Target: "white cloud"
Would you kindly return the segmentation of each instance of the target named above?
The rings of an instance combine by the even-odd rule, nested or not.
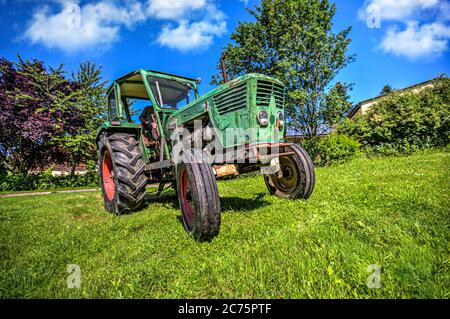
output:
[[[178,26],[174,28],[170,25],[166,25],[158,38],[158,41],[162,46],[166,46],[173,49],[177,49],[183,51],[188,51],[199,48],[206,48],[210,46],[213,40],[213,37],[222,35],[226,30],[226,23],[222,22],[215,24],[206,21],[191,23],[184,20],[179,22]]]
[[[370,7],[373,8],[377,8],[379,13],[382,20],[402,20],[410,17],[424,10],[429,9],[436,8],[439,4],[443,2],[442,0],[369,0],[371,1],[366,1],[366,5],[358,11],[358,15],[361,20],[366,20],[369,14],[366,10]]]
[[[384,52],[393,54],[411,59],[427,58],[432,59],[438,57],[448,50],[449,46],[448,44],[450,37],[450,26],[448,26],[450,6],[447,0],[371,0],[365,2],[365,5],[358,12],[358,17],[362,20],[368,21],[376,15],[380,18],[381,24],[379,27],[386,25],[382,21],[389,21],[388,27],[379,46]]]
[[[438,18],[436,18],[440,21],[450,21],[450,2],[444,1],[445,2],[441,3],[438,10],[439,10]]]
[[[165,25],[157,40],[160,45],[175,49],[182,51],[189,51],[195,49],[205,49],[211,45],[215,36],[220,36],[226,32],[226,23],[224,14],[212,4],[205,7],[205,15],[202,21],[192,23],[186,20],[180,20],[175,28],[172,24]]]
[[[60,10],[54,13],[49,6],[39,7],[33,16],[22,36],[33,44],[41,44],[49,48],[55,48],[70,53],[86,50],[106,50],[114,43],[120,39],[120,33],[123,27],[132,28],[137,24],[152,19],[168,20],[177,23],[176,28],[171,24],[164,25],[159,35],[157,43],[163,46],[184,51],[207,48],[212,43],[215,36],[219,36],[226,31],[225,15],[213,4],[212,0],[148,0],[144,1],[130,0],[122,2],[107,0],[101,0],[80,6],[78,0],[59,0]]]
[[[36,11],[31,22],[25,32],[23,36],[34,44],[40,43],[49,48],[56,48],[68,52],[73,52],[85,49],[96,49],[100,48],[105,49],[119,39],[120,26],[124,25],[131,28],[135,23],[145,20],[145,16],[141,15],[142,9],[140,2],[128,2],[128,5],[124,7],[118,7],[114,3],[103,1],[93,4],[87,4],[80,8],[77,2],[73,1],[61,1],[62,8],[59,13],[52,14],[48,5]]]
[[[147,12],[152,16],[162,19],[179,19],[184,17],[191,12],[197,10],[204,8],[207,4],[206,0],[148,0],[148,5]]]
[[[405,30],[399,32],[396,27],[389,29],[386,35],[380,46],[385,52],[391,52],[398,56],[404,56],[410,59],[416,59],[424,57],[434,58],[439,56],[448,49],[448,39],[450,39],[450,27],[440,23],[425,24],[420,27],[417,22],[410,22]]]

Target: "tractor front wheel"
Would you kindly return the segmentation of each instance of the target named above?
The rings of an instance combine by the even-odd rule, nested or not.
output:
[[[278,176],[277,174],[264,175],[264,179],[269,192],[273,195],[286,199],[308,199],[314,190],[315,182],[315,175],[313,163],[306,151],[298,145],[293,144],[285,149],[293,154],[279,157],[282,176]]]
[[[98,167],[101,187],[105,206],[106,209],[117,214],[121,214],[125,212],[139,209],[143,207],[145,203],[147,179],[144,172],[145,166],[139,144],[134,135],[126,133],[114,133],[108,136],[104,133],[99,142],[99,163]]]
[[[220,201],[215,176],[211,167],[203,159],[201,153],[184,155],[183,160],[176,166],[177,191],[180,208],[182,212],[182,218],[185,229],[195,237],[198,241],[211,241],[219,232],[221,220],[221,214]]]

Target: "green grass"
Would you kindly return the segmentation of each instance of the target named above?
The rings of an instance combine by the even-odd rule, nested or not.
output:
[[[174,193],[169,191],[158,201],[153,197],[146,209],[133,214],[117,217],[105,212],[99,193],[65,194],[0,199],[0,297],[43,298],[87,297],[130,298],[398,298],[450,298],[449,186],[449,152],[427,152],[408,157],[361,159],[337,166],[317,169],[316,191],[308,201],[286,201],[269,195],[260,176],[219,182],[223,215],[221,233],[212,243],[197,243],[183,230]],[[78,264],[81,268],[81,289],[68,289],[66,283],[66,264]],[[374,263],[381,267],[381,289],[369,289],[366,284],[369,273],[366,267]]]

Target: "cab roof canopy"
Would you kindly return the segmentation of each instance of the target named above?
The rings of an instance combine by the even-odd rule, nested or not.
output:
[[[120,86],[121,96],[127,98],[132,98],[147,99],[149,98],[142,78],[141,74],[169,79],[172,78],[179,81],[184,81],[188,82],[197,83],[196,79],[180,76],[153,70],[145,70],[139,69],[129,73],[113,81]],[[109,91],[113,88],[114,84],[110,87]]]

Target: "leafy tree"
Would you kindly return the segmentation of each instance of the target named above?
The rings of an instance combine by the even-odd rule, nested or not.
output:
[[[326,127],[330,127],[340,122],[352,108],[352,104],[350,101],[350,97],[348,93],[352,88],[352,85],[345,84],[341,82],[337,82],[332,89],[325,93],[320,106],[322,117],[321,121]]]
[[[60,145],[53,143],[54,139],[67,134],[73,134],[84,124],[80,113],[74,105],[77,95],[73,83],[65,78],[65,74],[61,65],[55,69],[46,67],[42,61],[34,60],[24,60],[19,56],[17,62],[11,62],[4,58],[0,58],[0,155],[1,165],[9,171],[26,174],[33,169],[53,163],[60,163],[64,161],[64,152]]]
[[[348,47],[351,41],[348,36],[351,31],[350,27],[336,33],[332,31],[334,17],[336,10],[336,5],[331,3],[327,0],[262,0],[260,6],[247,10],[255,18],[255,22],[241,22],[231,36],[232,43],[228,44],[223,50],[228,74],[231,79],[252,72],[265,74],[279,78],[286,84],[288,96],[286,106],[288,125],[296,130],[313,138],[322,130],[325,118],[330,119],[321,106],[326,96],[327,89],[338,72],[354,60],[354,56],[347,55]],[[221,68],[218,62],[218,74],[213,77],[212,83],[218,84],[222,82]]]
[[[392,86],[388,85],[385,85],[382,89],[380,93],[380,95],[384,95],[394,92],[394,88],[393,90]]]
[[[77,165],[81,163],[86,163],[92,170],[96,161],[96,148],[95,143],[96,131],[105,119],[106,113],[106,82],[101,79],[101,67],[95,64],[88,62],[81,64],[77,73],[72,73],[72,79],[77,91],[77,96],[76,107],[82,118],[83,124],[76,132],[72,133],[69,132],[54,141],[63,146],[66,154],[66,161],[71,167],[72,175]]]

